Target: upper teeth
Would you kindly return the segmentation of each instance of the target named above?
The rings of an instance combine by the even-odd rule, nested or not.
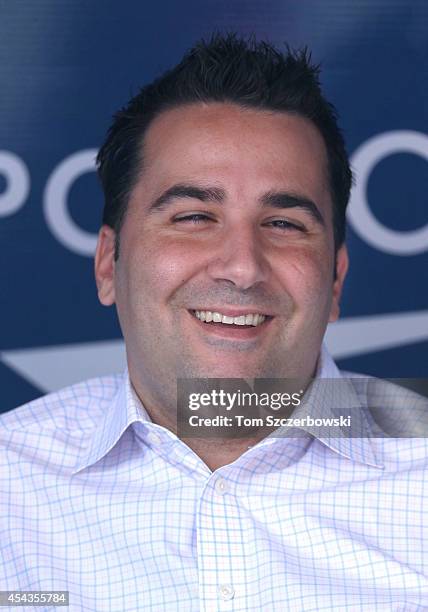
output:
[[[218,323],[240,325],[250,325],[255,326],[259,325],[266,319],[266,315],[256,314],[245,314],[235,317],[224,315],[218,312],[206,311],[201,311],[197,310],[195,313],[196,317],[202,321],[206,322],[210,322],[212,321]]]

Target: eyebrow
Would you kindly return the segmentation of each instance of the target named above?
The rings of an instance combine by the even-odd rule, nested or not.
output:
[[[151,205],[148,211],[159,211],[164,210],[171,201],[176,198],[183,198],[196,199],[205,202],[210,202],[223,203],[227,194],[223,189],[215,187],[200,187],[192,185],[182,184],[177,184],[164,191]]]
[[[154,211],[162,211],[176,198],[182,198],[195,199],[205,202],[213,202],[219,204],[223,204],[226,198],[226,193],[224,189],[216,187],[203,187],[187,184],[176,184],[164,191],[149,207],[149,212]],[[259,201],[263,207],[271,207],[279,209],[299,208],[309,213],[314,220],[320,225],[325,226],[325,221],[316,204],[308,198],[293,193],[269,191],[262,196]]]
[[[279,209],[298,208],[302,209],[310,214],[313,219],[320,225],[325,226],[325,221],[317,205],[310,199],[299,195],[285,192],[272,192],[267,193],[262,196],[261,201],[262,205],[266,207],[271,207]]]

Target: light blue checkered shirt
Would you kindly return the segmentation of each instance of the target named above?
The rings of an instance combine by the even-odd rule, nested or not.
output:
[[[268,436],[232,463],[212,472],[203,461],[171,432],[152,422],[137,398],[126,375],[96,378],[42,398],[0,416],[0,590],[69,590],[71,611],[116,612],[137,611],[294,611],[411,612],[428,610],[428,534],[427,441],[421,438],[405,439],[334,437],[317,439],[307,434],[297,438]],[[340,378],[340,373],[324,349],[320,360],[320,377]],[[329,414],[329,407],[321,395],[316,410],[321,414]],[[364,432],[371,426],[362,416],[357,426]]]

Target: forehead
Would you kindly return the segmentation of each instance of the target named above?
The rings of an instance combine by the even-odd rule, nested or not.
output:
[[[235,183],[241,182],[249,187],[252,182],[261,188],[274,186],[260,184],[265,181],[301,191],[309,189],[320,191],[328,191],[327,153],[323,139],[317,128],[307,119],[290,113],[244,108],[232,103],[199,103],[178,107],[162,112],[150,125],[144,137],[143,150],[143,173],[147,189],[153,187],[166,188],[171,181],[195,179],[227,181],[232,176]]]

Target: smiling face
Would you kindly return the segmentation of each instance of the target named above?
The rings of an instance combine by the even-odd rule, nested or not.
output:
[[[115,302],[125,339],[131,380],[144,401],[167,402],[175,386],[177,377],[312,377],[328,320],[337,319],[340,293],[348,262],[344,246],[337,253],[336,280],[331,197],[329,191],[325,145],[317,129],[307,120],[292,114],[244,109],[234,104],[200,103],[165,111],[152,122],[144,138],[144,165],[129,202],[121,232],[119,259],[114,261],[114,231],[105,226],[101,229],[96,259],[96,275],[100,301],[107,306]]]

